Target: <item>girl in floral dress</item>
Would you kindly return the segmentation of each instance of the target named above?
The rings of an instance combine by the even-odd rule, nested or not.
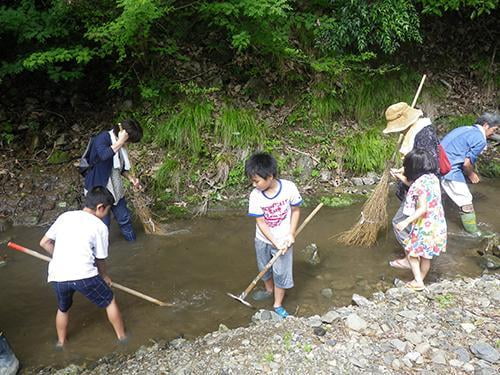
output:
[[[410,236],[404,240],[405,251],[415,279],[405,285],[415,290],[424,290],[424,280],[430,268],[432,258],[446,251],[447,229],[441,198],[441,193],[439,180],[435,173],[437,167],[435,158],[427,150],[417,149],[407,154],[404,160],[404,174],[395,175],[409,186],[404,205],[404,214],[409,217],[395,225],[400,232],[410,225]]]

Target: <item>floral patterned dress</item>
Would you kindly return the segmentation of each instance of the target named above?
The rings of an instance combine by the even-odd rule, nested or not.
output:
[[[413,214],[416,210],[419,197],[424,196],[427,202],[427,212],[411,224],[410,236],[404,241],[405,250],[409,256],[419,256],[430,259],[446,251],[447,235],[447,228],[441,198],[441,193],[439,179],[433,174],[425,174],[412,183],[406,196],[403,213],[409,216]]]

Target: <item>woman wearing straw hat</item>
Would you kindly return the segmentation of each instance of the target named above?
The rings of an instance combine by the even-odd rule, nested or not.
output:
[[[399,102],[388,107],[385,113],[387,125],[382,133],[403,133],[404,137],[399,151],[403,157],[411,151],[415,149],[422,149],[428,151],[436,160],[436,165],[439,165],[438,160],[438,147],[439,143],[434,126],[429,118],[425,117],[420,109],[414,109],[404,102]],[[399,179],[397,184],[396,193],[401,202],[401,204],[392,221],[393,228],[397,241],[404,247],[404,241],[409,235],[411,228],[408,226],[402,231],[397,230],[396,225],[408,217],[403,213],[404,203],[408,187],[401,179],[403,170],[392,170],[391,174]],[[391,266],[396,268],[411,269],[406,257],[389,262]]]

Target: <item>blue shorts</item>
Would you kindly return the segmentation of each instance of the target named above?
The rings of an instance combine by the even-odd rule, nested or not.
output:
[[[293,267],[293,247],[290,247],[286,253],[278,258],[271,268],[266,272],[262,278],[265,281],[272,278],[275,286],[282,289],[288,289],[294,286],[292,267]],[[265,266],[278,251],[274,246],[258,239],[255,239],[255,244],[257,264],[259,271],[263,270]]]
[[[111,289],[99,275],[93,277],[79,280],[58,282],[51,282],[56,294],[58,305],[58,309],[62,312],[67,312],[73,303],[73,294],[77,291],[84,295],[89,300],[101,308],[107,307],[113,299],[113,293]]]

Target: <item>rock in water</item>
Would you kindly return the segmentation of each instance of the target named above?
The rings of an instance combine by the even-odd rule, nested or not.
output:
[[[6,231],[12,227],[12,222],[9,218],[2,216],[0,216],[0,233]]]
[[[315,265],[319,264],[321,260],[320,259],[319,252],[316,244],[315,243],[311,243],[301,251],[305,254],[306,260],[309,264]]]
[[[0,333],[0,374],[5,375],[12,375],[16,374],[19,368],[19,362],[10,347],[3,333]]]

